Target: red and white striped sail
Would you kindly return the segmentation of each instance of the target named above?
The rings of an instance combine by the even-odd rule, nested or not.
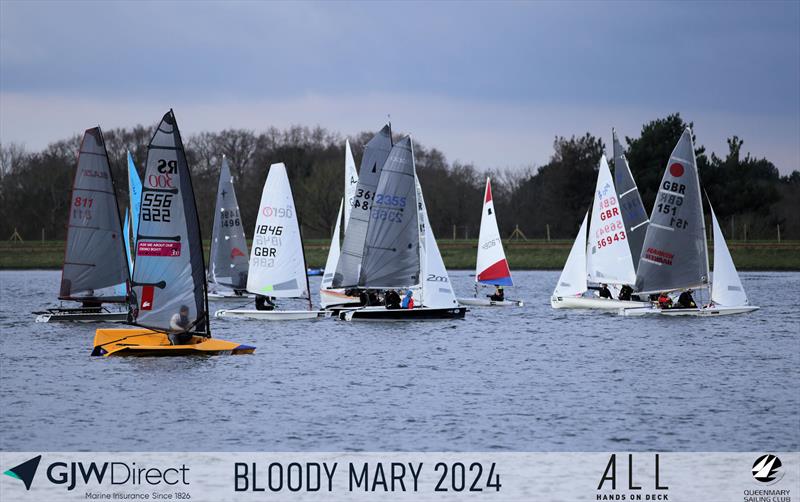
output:
[[[479,238],[476,271],[476,281],[485,284],[504,286],[514,286],[507,260],[504,252],[494,209],[490,179],[487,177]]]

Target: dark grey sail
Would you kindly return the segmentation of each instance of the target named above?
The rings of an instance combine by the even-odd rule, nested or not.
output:
[[[334,275],[332,284],[332,288],[342,288],[355,287],[358,283],[371,208],[383,166],[392,148],[391,130],[388,124],[367,143],[361,162],[359,178],[349,220],[347,224],[341,252]]]
[[[672,153],[660,185],[644,241],[636,279],[636,291],[650,293],[707,286],[709,280],[707,248],[698,174],[690,128],[686,128]]]
[[[246,290],[249,259],[247,244],[239,208],[227,159],[223,157],[217,193],[216,206],[209,262],[208,281],[237,290]]]
[[[128,301],[127,295],[119,293],[128,290],[129,275],[124,242],[114,184],[103,137],[99,127],[86,130],[81,144],[70,202],[66,246],[59,296],[61,300],[94,301],[113,303],[124,303]]]
[[[136,263],[134,271],[133,284],[139,303],[137,325],[159,330],[171,331],[170,321],[184,307],[188,308],[189,330],[198,334],[209,334],[207,315],[205,270],[201,235],[190,174],[181,138],[173,112],[169,110],[158,126],[149,145],[143,188],[136,248]]]
[[[382,170],[371,209],[358,285],[362,288],[386,289],[410,287],[420,283],[420,235],[418,223],[418,212],[414,162],[411,138],[407,136],[393,147]]]
[[[615,131],[613,131],[613,146],[615,163],[614,180],[619,200],[621,213],[627,232],[627,237],[633,261],[634,269],[637,269],[649,220],[641,199],[637,186],[633,178],[623,149],[618,139]]]

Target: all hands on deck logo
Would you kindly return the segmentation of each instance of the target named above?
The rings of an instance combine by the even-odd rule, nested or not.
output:
[[[779,470],[782,465],[782,463],[777,456],[770,454],[766,454],[757,458],[752,467],[752,475],[757,481],[768,484],[778,483],[785,473]]]
[[[42,457],[41,454],[12,468],[4,472],[4,474],[20,480],[24,483],[26,490],[30,490],[31,485],[36,472]]]

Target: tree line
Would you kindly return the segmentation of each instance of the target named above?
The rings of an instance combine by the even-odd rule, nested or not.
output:
[[[613,155],[600,138],[587,135],[555,138],[549,162],[537,168],[509,169],[482,169],[474,165],[448,161],[441,151],[415,143],[416,166],[435,234],[440,238],[452,238],[454,226],[459,238],[478,236],[485,178],[491,175],[494,200],[502,236],[509,236],[517,227],[529,238],[572,239],[592,201],[600,155],[605,153],[613,165]],[[344,187],[344,135],[324,129],[296,126],[281,130],[273,127],[259,133],[241,128],[191,135],[184,140],[205,239],[210,237],[219,171],[223,154],[228,158],[246,230],[253,227],[268,166],[278,161],[286,164],[305,237],[325,238],[331,235]],[[701,145],[696,152],[702,187],[708,192],[727,238],[775,239],[779,230],[783,239],[800,239],[800,171],[783,177],[771,161],[742,153],[743,139],[731,136],[725,156],[709,155]],[[39,239],[43,230],[48,239],[65,239],[67,210],[81,136],[60,140],[37,152],[29,152],[17,144],[0,144],[0,238],[8,238],[16,229],[24,239]],[[627,157],[647,210],[651,209],[659,183],[672,150],[687,124],[678,113],[644,124],[638,137],[623,138]],[[128,199],[126,151],[130,151],[142,176],[154,125],[106,130],[104,134],[121,209],[126,209]],[[374,133],[366,132],[348,138],[358,166],[364,145]]]

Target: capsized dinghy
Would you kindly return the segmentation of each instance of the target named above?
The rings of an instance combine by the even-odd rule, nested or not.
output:
[[[70,202],[65,255],[58,299],[82,303],[84,307],[68,308],[52,308],[37,313],[36,322],[69,321],[114,321],[123,322],[129,320],[129,301],[130,279],[123,235],[113,179],[103,136],[99,126],[85,131],[81,144]],[[125,309],[114,312],[105,308],[103,304],[119,304]]]
[[[672,308],[664,309],[654,306],[647,308],[623,309],[618,313],[627,316],[635,316],[655,314],[671,317],[678,316],[718,316],[751,312],[760,308],[749,305],[744,289],[734,265],[715,215],[711,209],[714,244],[714,275],[711,281],[700,185],[691,131],[688,126],[684,131],[669,160],[659,189],[644,242],[636,280],[636,291],[645,294],[686,290],[708,289],[710,281],[711,296],[709,304],[695,308]]]
[[[326,311],[313,310],[312,305],[302,238],[296,209],[285,165],[280,163],[271,165],[263,190],[254,232],[254,238],[250,258],[246,290],[254,294],[277,298],[302,298],[308,301],[309,310],[290,310],[224,309],[215,311],[215,317],[234,317],[274,321],[314,319],[326,316]]]
[[[475,297],[469,298],[459,298],[458,302],[463,305],[476,306],[523,306],[523,301],[506,299],[500,300],[493,300],[488,296],[481,298],[477,297],[479,285],[492,285],[498,287],[509,287],[513,285],[510,269],[505,255],[494,209],[490,178],[487,176],[478,245],[475,279]]]
[[[254,347],[212,339],[208,319],[204,258],[198,217],[190,175],[182,142],[174,115],[171,109],[159,124],[149,145],[136,247],[133,286],[139,306],[135,329],[97,329],[92,354],[98,356],[148,355],[153,356],[201,355],[253,353]]]
[[[209,287],[208,298],[216,300],[246,300],[254,297],[245,293],[248,273],[248,251],[246,239],[241,219],[239,207],[227,158],[223,156],[218,185],[217,195],[207,278]]]

